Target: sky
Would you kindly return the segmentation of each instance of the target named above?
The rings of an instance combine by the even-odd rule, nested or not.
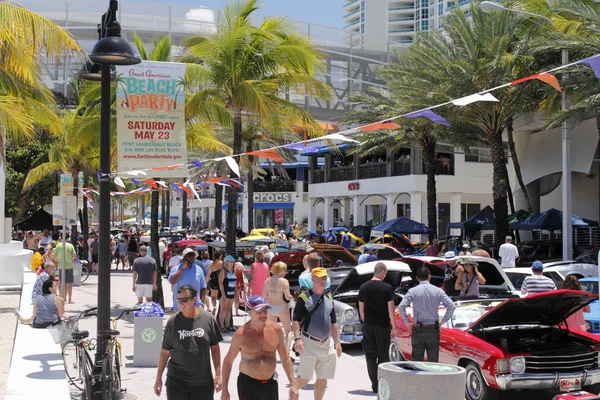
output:
[[[256,12],[262,15],[273,15],[284,16],[294,20],[308,22],[338,28],[342,28],[343,24],[343,8],[344,0],[259,0],[259,4],[262,5],[262,9]],[[226,2],[225,0],[175,0],[171,1],[165,0],[143,0],[151,2],[167,4],[186,5],[219,9],[223,9]]]

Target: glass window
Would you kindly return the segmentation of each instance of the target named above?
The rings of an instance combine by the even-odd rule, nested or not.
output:
[[[446,230],[447,226],[450,222],[450,203],[438,203],[438,236],[442,236],[446,235]],[[431,227],[434,228],[436,227]]]
[[[397,216],[400,217],[411,218],[411,209],[410,204],[397,204]]]
[[[365,30],[364,23],[362,23],[361,26],[361,33],[364,34]]]
[[[481,208],[481,204],[470,204],[462,203],[461,206],[461,221],[464,221],[479,212]]]
[[[428,31],[428,22],[430,21],[426,20],[423,20],[422,23],[422,30],[424,31]]]
[[[441,15],[443,14],[443,2],[441,2],[438,6],[438,14]]]
[[[421,11],[421,15],[422,19],[424,19],[428,18],[428,9],[422,9]]]

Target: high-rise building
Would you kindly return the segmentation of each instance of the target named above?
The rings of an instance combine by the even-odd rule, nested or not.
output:
[[[468,12],[471,6],[471,0],[347,0],[344,4],[344,29],[352,36],[356,35],[356,42],[360,41],[363,48],[373,50],[381,50],[376,47],[385,43],[380,39],[387,39],[393,47],[401,47],[409,45],[413,40],[415,32],[441,28],[441,20],[445,14],[455,8],[457,4]]]

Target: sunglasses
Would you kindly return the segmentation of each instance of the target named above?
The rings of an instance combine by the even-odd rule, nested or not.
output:
[[[54,279],[53,282],[60,282],[60,279]]]
[[[182,298],[176,298],[177,303],[186,303],[190,301],[191,299],[191,297],[184,297]]]

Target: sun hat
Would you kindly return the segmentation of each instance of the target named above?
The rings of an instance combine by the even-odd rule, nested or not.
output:
[[[444,258],[447,260],[452,260],[456,259],[456,255],[454,251],[449,251],[444,254]]]
[[[248,310],[260,311],[272,308],[267,304],[267,300],[264,297],[256,295],[251,297],[250,297],[247,303]]]
[[[182,258],[185,258],[188,254],[193,253],[196,258],[199,256],[198,253],[194,250],[190,248],[187,248],[183,250],[182,254]]]
[[[267,252],[269,251],[269,247],[267,245],[263,245],[260,250],[264,252],[266,251]]]
[[[328,274],[325,268],[320,267],[318,268],[314,268],[311,272],[311,276],[319,278],[326,277],[328,276]]]
[[[544,267],[542,262],[539,260],[535,260],[532,265],[532,270],[534,270],[543,271]]]
[[[227,255],[224,259],[225,262],[235,262],[235,258],[233,256],[229,255]]]
[[[478,266],[479,264],[475,261],[468,258],[464,258],[458,262],[460,263],[458,264],[463,265],[469,265]]]

